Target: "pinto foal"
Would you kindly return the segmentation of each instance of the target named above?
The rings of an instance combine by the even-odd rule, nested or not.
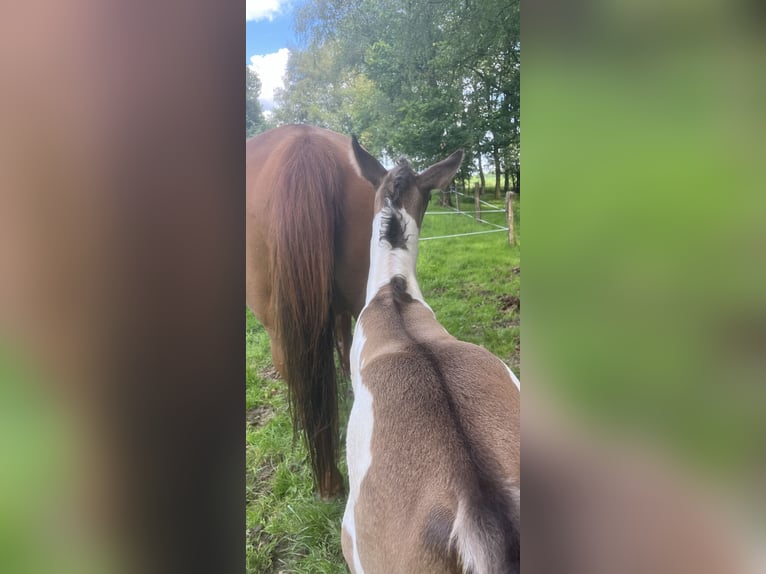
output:
[[[519,382],[503,362],[481,347],[458,341],[439,324],[420,291],[416,278],[419,231],[432,189],[447,187],[464,157],[461,150],[417,175],[403,159],[389,173],[353,139],[352,154],[361,174],[371,182],[376,191],[365,306],[356,324],[351,355],[351,366],[354,401],[346,434],[350,492],[343,520],[342,541],[344,556],[353,574],[397,573],[406,574],[466,573],[485,574],[519,572],[520,484],[520,459]]]

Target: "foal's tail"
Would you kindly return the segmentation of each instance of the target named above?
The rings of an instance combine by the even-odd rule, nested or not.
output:
[[[334,315],[332,311],[334,258],[336,244],[335,231],[342,202],[340,166],[326,145],[305,136],[294,143],[281,170],[272,199],[273,205],[272,235],[274,239],[274,248],[270,255],[273,280],[271,308],[275,311],[275,332],[284,357],[284,376],[288,386],[289,402],[295,428],[303,431],[315,480],[323,497],[330,497],[342,490],[342,480],[337,468],[338,446],[338,417],[336,372],[333,352],[336,345]]]
[[[520,521],[519,490],[514,488],[504,489],[490,487],[486,491],[476,493],[460,502],[450,538],[450,543],[457,555],[464,574],[520,574]]]

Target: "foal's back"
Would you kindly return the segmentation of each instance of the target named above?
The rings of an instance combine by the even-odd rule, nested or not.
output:
[[[360,487],[355,507],[357,551],[365,572],[435,573],[440,572],[511,572],[518,566],[519,476],[519,393],[503,363],[483,348],[454,339],[439,324],[428,307],[406,294],[398,295],[391,289],[383,289],[365,309],[360,320],[362,340],[357,366],[361,381],[372,396],[372,438],[370,444],[371,462]],[[364,344],[368,334],[374,334],[374,345]]]

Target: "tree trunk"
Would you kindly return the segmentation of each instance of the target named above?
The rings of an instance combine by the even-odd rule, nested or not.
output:
[[[506,193],[511,190],[510,189],[510,173],[511,169],[510,166],[507,166],[504,172],[504,185],[503,189],[504,193]]]
[[[501,179],[501,169],[499,153],[499,148],[497,144],[495,139],[493,137],[492,149],[493,153],[493,157],[495,165],[495,199],[500,199]]]
[[[481,220],[481,207],[479,193],[480,189],[479,188],[479,184],[477,183],[474,190],[474,215],[476,220]]]
[[[478,162],[479,172],[481,184],[481,192],[483,195],[483,193],[485,189],[485,178],[483,169],[482,165],[481,154],[480,152],[478,155]]]

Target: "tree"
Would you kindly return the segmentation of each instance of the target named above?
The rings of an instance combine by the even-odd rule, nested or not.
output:
[[[405,153],[417,168],[432,163],[454,149],[463,148],[481,164],[495,168],[495,193],[500,191],[502,179],[513,179],[518,186],[518,154],[520,123],[519,96],[519,0],[472,0],[464,2],[436,2],[428,0],[307,0],[298,11],[296,22],[299,33],[308,41],[306,50],[291,56],[285,89],[279,98],[279,120],[312,123],[347,133],[356,133],[373,153],[395,157]],[[464,179],[470,169],[468,161],[458,179]]]
[[[371,152],[377,155],[385,152],[384,128],[388,113],[386,101],[375,86],[365,74],[343,64],[337,43],[329,41],[310,49],[291,51],[285,76],[285,88],[278,90],[275,96],[276,106],[274,117],[277,124],[306,123],[348,134],[356,134]]]
[[[246,67],[246,138],[249,138],[265,129],[265,122],[261,105],[258,99],[261,91],[261,82],[259,77],[250,67]]]

